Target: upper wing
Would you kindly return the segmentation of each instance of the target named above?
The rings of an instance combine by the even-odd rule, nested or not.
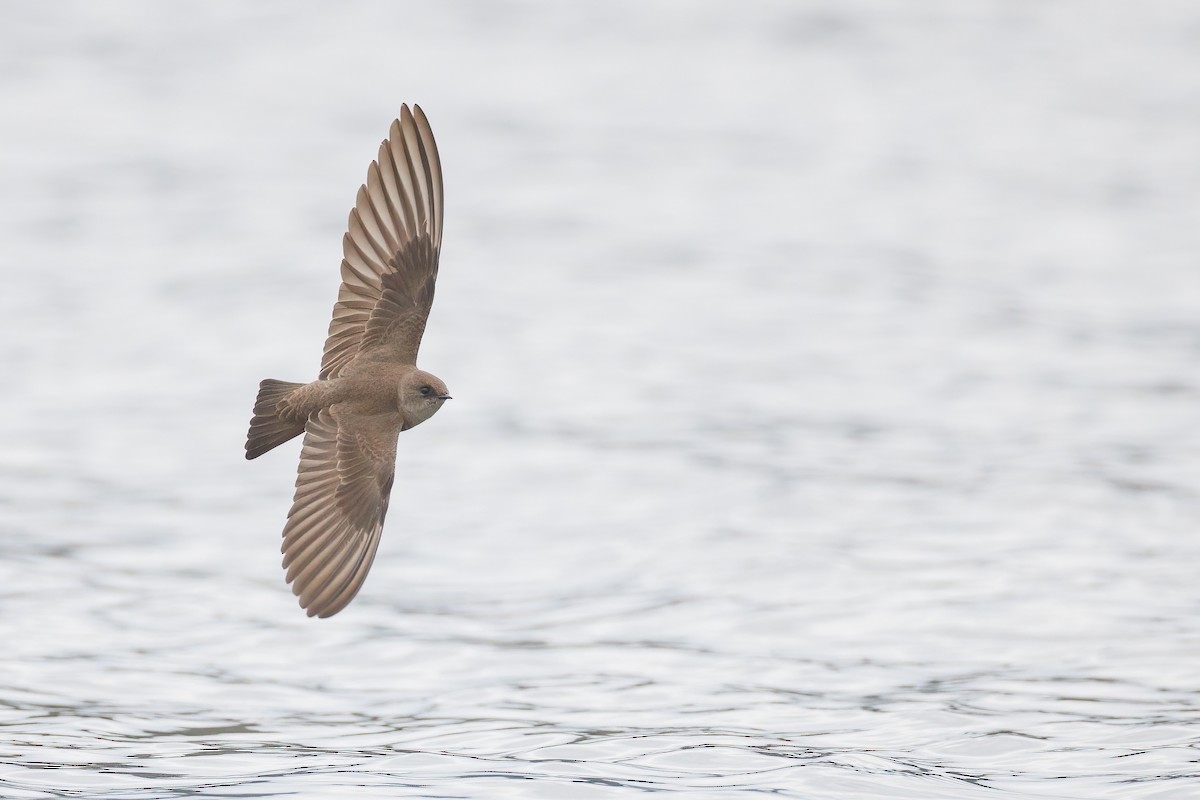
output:
[[[441,168],[434,138],[425,115],[417,105],[411,113],[404,104],[400,118],[392,123],[388,139],[381,144],[378,159],[370,165],[366,184],[360,188],[343,241],[342,281],[322,359],[320,378],[336,377],[360,353],[379,348],[379,356],[414,365],[432,300],[442,233],[443,189]]]
[[[358,592],[371,566],[379,541],[393,480],[398,426],[392,418],[341,418],[336,406],[313,415],[307,424],[298,473],[295,496],[283,534],[283,564],[287,571],[287,579],[309,616],[329,617],[344,608]]]

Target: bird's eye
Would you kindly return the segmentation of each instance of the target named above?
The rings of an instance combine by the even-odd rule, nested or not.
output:
[[[430,394],[432,390],[430,386],[426,385],[420,388],[420,394],[426,396]]]

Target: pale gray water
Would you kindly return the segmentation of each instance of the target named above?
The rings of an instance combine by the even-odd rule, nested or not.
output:
[[[661,791],[699,798],[1192,798],[1200,792],[1200,11],[1193,2],[832,2],[531,4],[527,3],[5,3],[0,31],[0,310],[4,327],[0,476],[0,797],[238,797],[609,798]],[[334,297],[344,215],[389,122],[406,100],[426,108],[442,146],[448,197],[442,279],[421,363],[446,379],[457,399],[430,424],[405,434],[384,546],[362,595],[334,620],[306,620],[283,583],[277,552],[299,447],[245,463],[240,446],[259,378],[313,378]]]

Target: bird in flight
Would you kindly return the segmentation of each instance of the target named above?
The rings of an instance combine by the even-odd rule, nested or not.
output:
[[[393,483],[398,434],[432,417],[451,396],[442,380],[415,365],[434,294],[442,232],[443,186],[440,162],[431,128],[420,107],[403,106],[358,192],[343,240],[342,279],[317,380],[303,384],[270,379],[261,381],[245,446],[247,459],[252,459],[304,433],[294,499],[283,532],[283,564],[288,582],[309,616],[330,617],[344,608],[359,591],[375,557]]]

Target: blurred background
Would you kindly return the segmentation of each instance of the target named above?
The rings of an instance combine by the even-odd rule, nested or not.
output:
[[[829,0],[726,2],[182,2],[0,3],[0,371],[0,797],[619,797],[646,790],[804,798],[1172,798],[1199,792],[1200,477],[1200,7],[1182,0],[1137,3]],[[351,607],[330,621],[307,620],[284,584],[277,546],[293,488],[297,443],[247,464],[241,447],[259,379],[315,379],[337,284],[344,221],[367,166],[403,101],[424,107],[442,150],[447,200],[441,279],[420,363],[446,380],[456,398],[433,422],[402,435],[392,509],[372,575]]]

